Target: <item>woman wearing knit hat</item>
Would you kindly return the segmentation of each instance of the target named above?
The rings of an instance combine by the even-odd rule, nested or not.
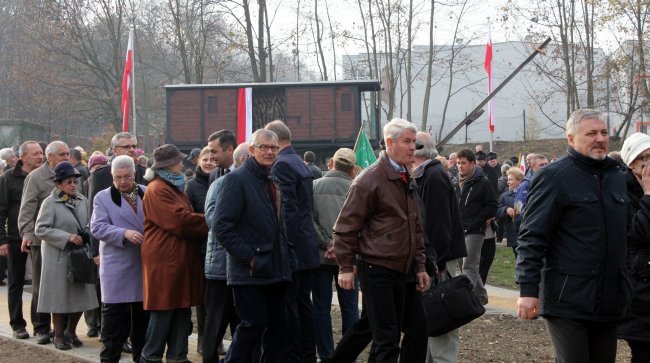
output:
[[[627,233],[628,241],[628,266],[633,283],[633,300],[627,312],[625,320],[619,324],[618,331],[619,338],[626,340],[632,350],[632,362],[650,362],[650,215],[650,163],[650,136],[640,133],[634,133],[626,139],[621,150],[621,157],[629,169],[627,180],[628,196],[630,200],[630,226]]]

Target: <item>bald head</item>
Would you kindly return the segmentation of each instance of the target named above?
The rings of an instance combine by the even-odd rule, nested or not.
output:
[[[239,167],[243,164],[246,159],[250,154],[249,148],[249,144],[245,142],[243,142],[236,147],[233,153],[233,157],[235,165]]]

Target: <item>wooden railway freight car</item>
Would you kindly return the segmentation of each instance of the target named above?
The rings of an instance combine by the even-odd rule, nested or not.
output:
[[[283,120],[291,130],[294,147],[299,151],[313,150],[321,161],[330,156],[340,147],[353,147],[362,121],[366,119],[371,126],[371,142],[378,141],[379,119],[367,120],[368,114],[379,114],[379,112],[365,112],[364,107],[371,104],[370,95],[363,92],[378,94],[381,88],[379,81],[340,81],[336,82],[280,83],[211,84],[189,85],[166,85],[166,142],[174,144],[184,151],[205,146],[208,138],[212,132],[226,128],[237,134],[238,100],[239,88],[252,87],[252,127],[253,131],[276,119]]]

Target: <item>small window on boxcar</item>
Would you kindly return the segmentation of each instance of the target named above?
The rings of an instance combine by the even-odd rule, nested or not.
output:
[[[215,96],[209,96],[208,99],[208,113],[217,113],[217,97]]]
[[[347,94],[342,94],[341,98],[342,110],[343,111],[352,111],[352,98],[350,93],[345,93]]]

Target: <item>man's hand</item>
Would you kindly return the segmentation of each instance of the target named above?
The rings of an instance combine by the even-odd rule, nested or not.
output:
[[[30,251],[29,246],[34,242],[31,240],[23,240],[21,244],[21,251],[25,253],[29,253]]]
[[[431,280],[430,279],[429,275],[425,272],[420,272],[416,274],[417,283],[416,290],[422,292],[423,292],[429,289]]]
[[[354,272],[348,272],[344,273],[339,273],[338,278],[338,283],[343,289],[350,290],[354,289],[355,285],[355,281]]]
[[[0,245],[0,256],[5,256],[5,257],[9,255],[9,245],[10,244],[6,243],[2,245]]]
[[[100,257],[99,255],[94,257],[93,258],[94,261],[97,267],[98,266],[100,265]]]
[[[533,297],[519,297],[517,300],[517,311],[518,317],[524,320],[528,320],[535,319],[539,315],[540,309],[540,303],[539,298]]]
[[[334,260],[336,260],[336,256],[335,256],[333,248],[333,242],[331,239],[324,254],[325,259]]]

